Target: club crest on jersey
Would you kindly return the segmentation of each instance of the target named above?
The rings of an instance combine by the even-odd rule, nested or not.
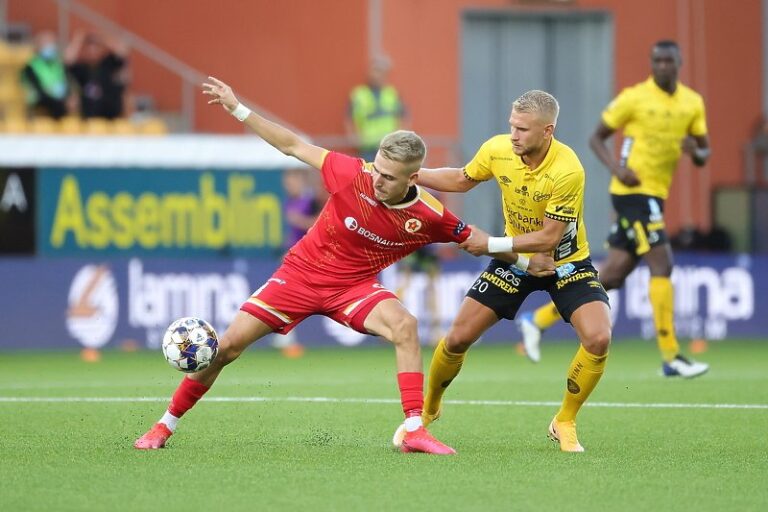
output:
[[[407,232],[411,233],[415,233],[420,230],[422,226],[422,222],[415,218],[411,218],[405,222],[404,228]]]
[[[358,226],[358,223],[356,219],[352,217],[346,217],[344,221],[345,225],[348,229],[353,231],[357,230]]]

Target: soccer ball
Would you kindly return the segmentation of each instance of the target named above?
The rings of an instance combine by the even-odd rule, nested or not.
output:
[[[186,373],[192,373],[200,371],[208,367],[215,358],[218,352],[218,337],[212,326],[204,320],[193,317],[185,317],[176,320],[169,326],[164,335],[162,345],[163,353],[168,363],[174,368]]]

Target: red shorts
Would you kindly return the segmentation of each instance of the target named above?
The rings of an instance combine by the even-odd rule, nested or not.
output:
[[[267,324],[276,332],[286,334],[307,317],[316,314],[324,315],[361,333],[369,334],[364,327],[364,322],[371,310],[381,301],[392,298],[397,299],[396,295],[387,289],[375,279],[345,284],[339,283],[333,284],[310,282],[304,274],[283,265],[239,308]]]

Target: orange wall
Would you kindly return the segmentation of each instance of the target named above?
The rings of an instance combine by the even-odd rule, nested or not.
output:
[[[684,56],[682,80],[705,95],[713,154],[705,171],[682,164],[668,205],[671,229],[688,220],[705,227],[710,222],[709,190],[711,186],[742,183],[743,175],[742,148],[762,110],[762,21],[761,0],[739,0],[737,10],[723,0],[577,0],[552,8],[537,0],[383,0],[383,47],[396,63],[390,80],[399,86],[412,113],[414,129],[426,135],[458,136],[460,124],[459,86],[462,10],[483,8],[512,10],[573,9],[605,10],[613,13],[615,40],[615,82],[617,89],[644,79],[649,73],[648,51],[654,40],[673,37],[681,43]],[[366,75],[367,39],[367,0],[318,1],[310,0],[241,0],[165,2],[154,0],[85,0],[81,1],[201,71],[229,80],[240,92],[311,135],[341,134],[346,92]],[[179,80],[139,57],[134,57],[133,90],[153,93],[162,108],[179,108]],[[9,19],[29,21],[33,27],[55,27],[56,15],[51,0],[9,0]],[[197,128],[206,131],[238,131],[237,124],[199,101]],[[689,197],[693,207],[680,207]]]

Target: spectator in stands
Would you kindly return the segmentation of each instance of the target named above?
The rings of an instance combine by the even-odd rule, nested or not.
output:
[[[38,33],[35,39],[36,53],[22,70],[22,82],[26,92],[28,106],[34,115],[48,116],[57,119],[65,116],[68,112],[68,97],[70,93],[66,69],[60,55],[55,34],[49,31],[45,31]]]
[[[109,39],[93,33],[77,32],[65,51],[65,61],[68,70],[79,88],[80,98],[80,113],[83,118],[99,118],[114,119],[122,116],[124,112],[123,96],[125,92],[127,79],[127,59],[128,47],[121,41]]]
[[[386,80],[390,67],[390,60],[384,57],[378,57],[373,60],[371,64],[367,83],[356,86],[350,93],[348,110],[345,125],[348,136],[355,141],[361,158],[368,162],[373,161],[381,139],[387,134],[396,130],[406,128],[407,120],[406,111],[398,92],[392,85],[387,84]]]

